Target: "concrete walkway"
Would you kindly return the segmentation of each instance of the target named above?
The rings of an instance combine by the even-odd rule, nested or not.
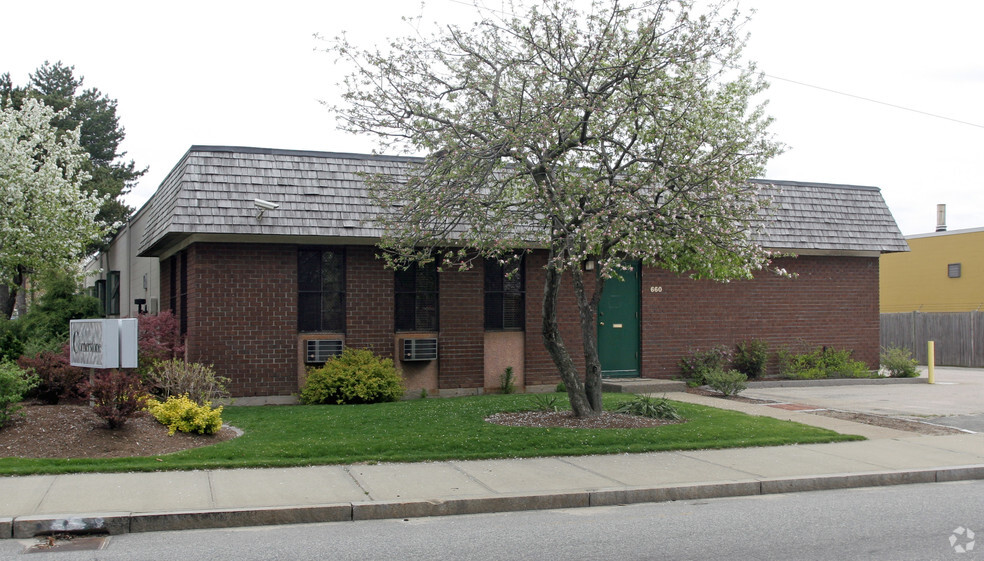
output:
[[[800,422],[869,438],[865,441],[812,445],[575,457],[307,467],[295,468],[116,474],[91,474],[0,477],[0,538],[27,538],[43,533],[69,531],[139,532],[239,526],[414,517],[621,504],[984,478],[984,433],[925,436],[769,406],[672,392],[665,397]]]

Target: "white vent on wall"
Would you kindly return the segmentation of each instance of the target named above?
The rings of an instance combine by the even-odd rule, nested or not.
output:
[[[306,354],[305,363],[310,364],[322,364],[334,357],[341,355],[343,346],[341,340],[333,339],[328,340],[310,340],[306,341]]]
[[[436,338],[417,338],[415,339],[405,339],[401,340],[402,356],[402,361],[429,361],[438,359],[438,342]]]

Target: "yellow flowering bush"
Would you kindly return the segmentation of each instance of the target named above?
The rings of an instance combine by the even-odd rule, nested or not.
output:
[[[171,396],[163,403],[155,399],[148,400],[147,409],[157,421],[167,426],[171,436],[177,431],[188,433],[195,432],[199,434],[213,434],[221,428],[222,423],[221,414],[223,407],[212,408],[210,402],[199,405],[185,394],[177,397]]]
[[[360,404],[396,401],[403,396],[405,390],[402,378],[394,367],[392,359],[378,357],[369,350],[347,347],[340,356],[330,359],[322,367],[309,369],[306,383],[299,395],[300,401],[305,404]]]

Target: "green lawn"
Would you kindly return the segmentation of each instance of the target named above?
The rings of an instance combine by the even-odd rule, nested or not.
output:
[[[405,401],[372,405],[314,406],[227,407],[223,412],[224,421],[245,431],[244,436],[214,445],[157,457],[102,459],[38,459],[0,458],[0,475],[49,473],[143,471],[220,468],[295,466],[365,462],[400,462],[598,454],[814,443],[861,439],[801,424],[678,402],[678,410],[688,419],[685,423],[645,429],[578,429],[505,427],[484,422],[484,418],[497,412],[535,409],[532,395],[519,394]],[[606,410],[631,396],[611,394],[605,396]]]

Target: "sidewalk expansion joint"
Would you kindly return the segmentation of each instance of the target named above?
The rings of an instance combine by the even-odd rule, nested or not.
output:
[[[371,493],[370,489],[352,472],[352,466],[344,466],[344,471],[353,481],[364,494],[367,499],[371,500],[375,500]]]
[[[627,483],[611,477],[607,474],[584,467],[573,462],[569,458],[559,457],[557,459],[561,462],[569,465],[577,469],[608,480],[619,485],[625,486]]]
[[[214,472],[210,470],[206,472],[206,479],[208,487],[209,493],[210,504],[214,508],[217,504],[215,489],[213,482],[213,474]]]
[[[699,450],[681,450],[672,452],[673,453],[687,458],[696,461],[721,468],[722,467],[726,469],[745,474],[753,478],[761,477],[758,474],[717,462],[710,461],[704,458],[695,456],[694,454],[701,451]]]
[[[39,511],[42,505],[48,496],[48,495],[58,479],[59,475],[53,475],[51,480],[44,492],[42,493],[40,498],[37,503],[34,507],[33,512]]]
[[[450,467],[460,473],[464,476],[470,481],[478,485],[487,491],[491,493],[497,493],[497,491],[459,466],[457,462],[451,461],[447,462]]]

